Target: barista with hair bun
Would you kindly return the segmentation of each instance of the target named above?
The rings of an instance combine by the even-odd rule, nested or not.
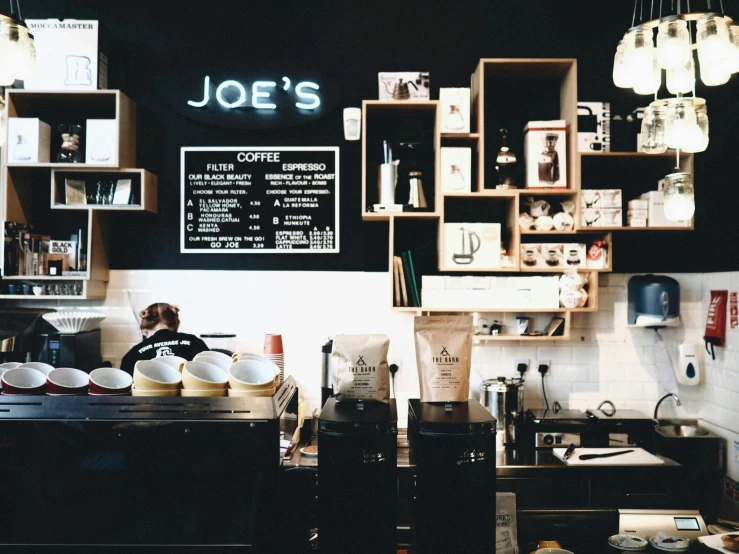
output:
[[[145,340],[134,347],[124,356],[120,368],[128,373],[133,374],[135,363],[140,360],[149,360],[164,356],[178,356],[191,361],[198,353],[209,350],[207,346],[201,339],[194,335],[179,332],[179,308],[166,303],[155,303],[140,312],[141,321],[140,326]]]

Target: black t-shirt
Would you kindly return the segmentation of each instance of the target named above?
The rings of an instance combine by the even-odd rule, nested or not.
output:
[[[129,374],[133,374],[135,363],[140,360],[149,360],[164,356],[179,356],[187,360],[192,360],[194,356],[201,352],[209,350],[208,346],[199,338],[194,335],[172,331],[167,329],[161,329],[150,337],[131,349],[123,358],[121,364],[121,369]]]

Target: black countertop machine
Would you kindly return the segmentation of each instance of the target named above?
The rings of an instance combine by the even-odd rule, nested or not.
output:
[[[280,425],[297,419],[297,386],[289,376],[273,398],[91,397],[41,397],[0,396],[0,470],[4,508],[0,512],[0,552],[134,552],[271,551],[280,520],[281,493],[279,489]]]

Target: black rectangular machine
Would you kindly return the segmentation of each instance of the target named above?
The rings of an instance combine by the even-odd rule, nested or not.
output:
[[[319,454],[318,494],[319,550],[331,554],[349,552],[372,554],[396,554],[397,503],[397,412],[394,398],[387,403],[365,403],[337,402],[335,398],[329,398],[321,411],[318,432]]]
[[[0,472],[3,476],[3,509],[0,513],[0,552],[41,554],[63,552],[89,553],[230,552],[273,552],[274,537],[282,533],[285,493],[279,490],[280,417],[297,411],[297,387],[290,376],[272,398],[225,398],[49,396],[2,396],[0,402]]]
[[[414,511],[415,541],[421,554],[444,552],[495,552],[495,452],[496,420],[477,400],[471,399],[466,402],[447,404],[425,403],[413,398],[409,402],[408,423],[408,434],[410,445],[410,463],[416,467],[416,499]]]
[[[89,372],[101,366],[102,359],[101,354],[101,332],[99,328],[91,331],[74,333],[51,332],[36,334],[31,338],[30,361],[46,363],[55,367],[70,367]]]

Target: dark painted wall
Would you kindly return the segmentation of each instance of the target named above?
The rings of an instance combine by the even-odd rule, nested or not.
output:
[[[238,2],[198,2],[183,0],[26,0],[21,4],[25,18],[64,17],[100,19],[111,37],[110,87],[121,89],[139,104],[138,165],[159,175],[159,215],[116,215],[111,267],[115,269],[199,268],[386,271],[387,267],[387,224],[360,221],[361,143],[344,141],[340,110],[314,124],[290,129],[259,131],[219,129],[196,123],[174,113],[166,102],[168,83],[174,80],[179,64],[218,59],[253,70],[264,66],[313,68],[337,80],[342,90],[341,106],[354,106],[377,95],[377,71],[430,70],[432,78],[432,97],[437,99],[439,86],[465,86],[480,57],[576,57],[579,64],[579,97],[583,100],[612,101],[615,111],[643,105],[645,98],[614,88],[609,74],[616,43],[631,24],[633,4],[627,0],[561,1],[490,0],[443,2],[382,0]],[[341,147],[341,255],[179,255],[179,150],[181,146],[337,145]],[[622,233],[615,236],[615,269],[620,272],[657,271],[661,272],[739,270],[739,248],[734,211],[737,200],[736,137],[739,127],[737,97],[739,77],[734,77],[729,84],[709,89],[699,87],[698,94],[707,98],[711,125],[711,142],[707,152],[696,156],[697,226],[694,233]],[[739,3],[726,1],[726,10],[739,18]],[[611,172],[601,182],[620,186]],[[597,189],[600,183],[585,182],[584,186]]]

